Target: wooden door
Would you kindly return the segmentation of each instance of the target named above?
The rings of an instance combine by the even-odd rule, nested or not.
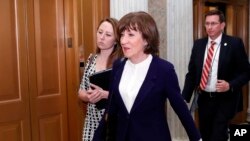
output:
[[[245,46],[246,53],[249,49],[248,43],[249,43],[248,24],[249,25],[248,19],[249,15],[249,9],[248,4],[249,6],[249,1],[247,0],[236,0],[238,1],[232,0],[194,0],[194,32],[194,39],[197,39],[206,36],[206,34],[204,28],[204,13],[210,9],[216,8],[224,12],[226,20],[226,27],[224,32],[229,35],[236,36],[240,37],[243,41]],[[232,121],[232,123],[241,123],[246,121],[247,110],[248,104],[248,87],[246,84],[243,88],[243,111],[237,114],[236,116]]]
[[[84,46],[84,54],[89,54],[88,50],[94,50],[95,42],[95,38],[92,38],[96,31],[93,25],[97,26],[98,22],[104,17],[109,16],[109,0],[98,1],[78,0],[2,0],[0,3],[0,60],[0,133],[0,141],[80,141],[82,132],[83,112],[82,105],[78,105],[78,100],[77,93],[80,81],[79,70],[79,47]],[[91,5],[90,9],[85,5]],[[69,40],[74,44],[70,45]]]
[[[65,38],[64,27],[64,6],[63,0],[2,0],[0,3],[0,19],[1,23],[0,30],[0,58],[1,62],[0,67],[0,138],[1,141],[68,141],[68,128],[66,86],[66,78],[65,47],[64,42]]]
[[[28,37],[28,44],[27,42],[28,49],[29,79],[30,103],[31,107],[30,108],[32,135],[32,141],[68,141],[67,108],[66,81],[66,65],[65,60],[66,52],[64,41],[65,43],[64,18],[64,0],[34,0],[32,1],[28,1],[27,29]]]
[[[26,30],[25,11],[24,9],[25,5],[25,0],[0,0],[0,24],[1,22],[0,31],[0,61],[1,59],[0,68],[0,132],[0,141],[30,141],[31,139],[30,118],[29,87],[28,83],[29,79],[28,70],[28,52],[26,44],[26,35],[25,28]]]

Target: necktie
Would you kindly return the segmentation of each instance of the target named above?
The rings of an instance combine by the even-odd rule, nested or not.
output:
[[[204,66],[203,67],[202,75],[200,83],[200,87],[203,91],[205,89],[208,79],[209,73],[211,69],[212,65],[212,61],[214,50],[214,46],[216,42],[212,41],[211,40],[211,45],[208,50],[207,55]]]

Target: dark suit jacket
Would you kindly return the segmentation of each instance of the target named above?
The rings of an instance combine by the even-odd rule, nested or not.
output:
[[[184,101],[180,93],[180,90],[176,74],[173,65],[166,61],[155,56],[153,56],[153,59],[150,65],[148,72],[144,81],[141,87],[129,114],[123,102],[122,98],[118,89],[121,77],[124,67],[126,61],[120,62],[116,62],[113,66],[113,71],[112,84],[110,92],[110,96],[109,100],[111,101],[107,110],[108,114],[108,140],[123,141],[171,141],[170,133],[166,118],[165,103],[168,98],[171,105],[181,121],[185,128],[191,141],[197,141],[201,138],[199,132],[196,128],[192,118]],[[95,135],[95,141],[97,135],[98,133],[97,131]]]
[[[250,78],[250,67],[245,49],[242,40],[239,38],[233,37],[223,34],[220,46],[219,62],[218,67],[218,73],[217,78],[229,82],[230,86],[230,90],[228,93],[233,97],[231,98],[232,102],[230,102],[236,106],[233,106],[235,110],[241,111],[243,106],[242,99],[242,94],[241,90],[242,86],[248,82]],[[199,85],[201,77],[204,57],[207,41],[208,43],[208,38],[204,38],[195,41],[193,47],[191,56],[188,68],[188,72],[186,76],[184,88],[182,94],[185,100],[189,102],[194,91]]]

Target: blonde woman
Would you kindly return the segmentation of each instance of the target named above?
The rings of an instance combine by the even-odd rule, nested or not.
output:
[[[117,32],[116,28],[117,24],[117,20],[113,18],[107,18],[103,20],[99,24],[96,35],[97,45],[97,49],[95,54],[90,54],[86,65],[80,86],[79,93],[79,98],[84,102],[88,103],[87,108],[87,112],[84,123],[82,141],[92,141],[93,135],[99,123],[104,112],[104,106],[103,109],[98,109],[96,105],[99,102],[107,99],[109,94],[109,92],[104,90],[99,87],[95,85],[90,84],[89,80],[89,76],[96,72],[98,72],[112,67],[112,64],[114,60],[118,58],[120,50],[117,44]]]

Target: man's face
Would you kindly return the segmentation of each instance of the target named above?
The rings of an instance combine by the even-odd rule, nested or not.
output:
[[[225,22],[223,22],[221,23],[219,19],[219,16],[217,15],[209,15],[211,16],[207,16],[205,20],[205,28],[207,33],[210,38],[214,40],[215,39],[221,34],[224,29],[225,25]]]

